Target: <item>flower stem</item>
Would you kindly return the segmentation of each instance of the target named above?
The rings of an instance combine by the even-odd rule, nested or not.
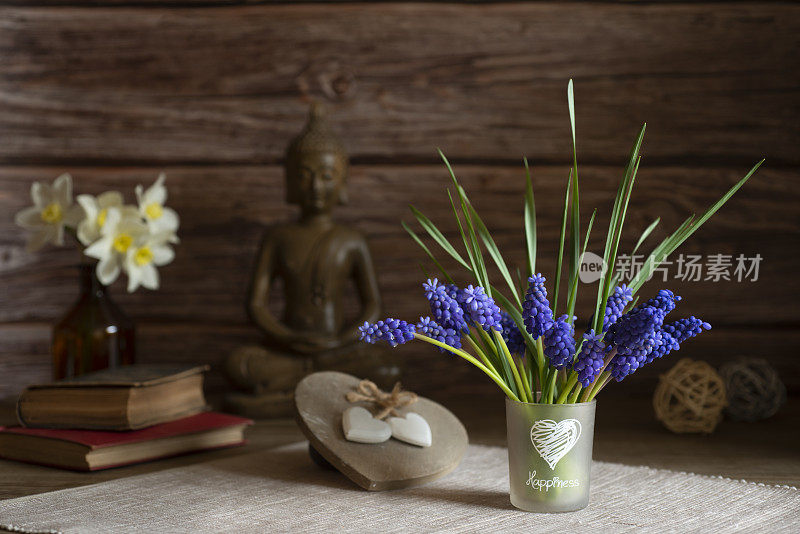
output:
[[[471,341],[473,346],[477,345],[481,348],[481,352],[489,359],[490,358],[494,359],[497,355],[491,342],[487,343],[486,339],[481,337],[480,335],[476,335],[474,330],[470,329],[466,337]],[[491,360],[496,371],[499,370],[499,364],[503,363],[499,359],[496,361]]]
[[[579,396],[582,390],[582,386],[579,384],[575,386],[575,388],[568,401],[571,404],[577,403],[578,399]]]
[[[536,374],[538,374],[534,371],[538,369],[538,365],[530,348],[526,342],[524,354],[524,361],[526,365],[522,366],[527,370],[524,377],[528,387],[528,391],[534,391],[534,385]],[[533,400],[533,395],[530,396]]]
[[[496,369],[479,345],[469,336],[465,336],[465,338],[473,348],[478,355],[481,360],[488,369],[492,371],[495,375],[500,376]]]
[[[521,358],[518,362],[526,395],[528,396],[528,402],[533,402],[533,395],[531,386],[526,377],[527,375],[524,362]]]
[[[503,356],[502,351],[497,345],[494,339],[482,328],[478,325],[473,330],[478,333],[478,338],[486,348],[487,353],[492,354],[497,360],[496,369],[499,371],[502,367],[502,373],[501,377],[507,385],[519,398],[523,397],[522,391],[518,389],[518,384],[514,378],[514,374],[509,363]]]
[[[546,361],[543,350],[543,345],[542,338],[541,336],[536,340],[537,358],[541,362],[541,366],[539,370],[540,374],[539,378],[541,395],[540,401],[544,399],[545,388],[547,383],[547,371],[548,367]]]
[[[589,386],[584,389],[584,392],[581,398],[581,402],[586,402],[592,392],[594,392],[598,382],[600,382],[604,375],[608,376],[604,371],[613,359],[617,354],[617,347],[611,350],[604,360],[603,365],[600,370],[597,377],[595,379]],[[597,392],[594,393],[596,396]]]
[[[511,373],[504,359],[498,353],[497,348],[491,338],[481,328],[470,330],[468,337],[479,346],[484,354],[491,363],[497,375],[501,377],[507,384],[511,385],[513,381]]]
[[[550,381],[549,382],[550,374],[550,369],[546,368],[543,373],[542,385],[539,400],[539,402],[543,403],[547,403],[548,390]]]
[[[418,333],[414,333],[414,337],[418,339],[447,350],[468,361],[477,367],[491,378],[506,394],[511,399],[520,402],[519,398],[510,390],[503,380],[470,354],[461,350],[424,335]]]
[[[598,381],[598,383],[593,387],[591,392],[588,397],[587,402],[589,402],[594,399],[597,394],[611,381],[610,373],[602,373],[607,375],[602,381]]]
[[[581,398],[581,402],[588,402],[592,400],[602,387],[607,382],[610,377],[610,372],[606,371],[603,371],[589,388],[586,388]]]
[[[555,391],[555,385],[557,374],[557,369],[552,368],[547,371],[546,384],[545,389],[542,394],[542,403],[547,404],[552,404],[553,402]]]
[[[524,398],[523,402],[532,402],[532,400],[527,398],[526,391],[516,365],[500,332],[496,330],[492,330],[498,343],[500,346],[511,368],[520,395]]]
[[[558,404],[562,404],[566,401],[569,394],[572,389],[577,382],[578,374],[572,371],[569,376],[564,387],[555,403]]]

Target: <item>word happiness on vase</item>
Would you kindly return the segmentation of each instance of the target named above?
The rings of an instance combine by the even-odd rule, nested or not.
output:
[[[526,485],[531,487],[536,490],[548,492],[550,489],[573,488],[580,486],[580,481],[577,479],[564,480],[557,476],[555,476],[549,479],[537,479],[536,476],[537,472],[534,470],[529,472],[528,478]]]

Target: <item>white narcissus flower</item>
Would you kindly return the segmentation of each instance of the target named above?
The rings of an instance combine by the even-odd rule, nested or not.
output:
[[[139,212],[145,220],[153,234],[158,234],[164,232],[171,233],[170,242],[177,243],[178,239],[175,233],[179,226],[179,218],[176,212],[170,208],[165,207],[165,203],[167,199],[167,190],[164,184],[165,178],[165,174],[161,173],[155,183],[145,191],[141,185],[137,185],[135,190],[139,206]]]
[[[108,216],[108,210],[111,208],[119,208],[123,210],[123,216],[138,217],[138,210],[133,206],[125,206],[122,194],[117,191],[109,191],[101,194],[96,197],[86,194],[77,196],[77,202],[83,209],[85,216],[83,220],[78,224],[77,231],[77,236],[81,243],[85,245],[89,245],[101,237],[101,231],[107,220]]]
[[[96,270],[98,280],[105,285],[109,285],[114,282],[121,272],[124,261],[129,250],[139,238],[147,233],[147,227],[140,219],[138,213],[130,214],[130,210],[118,207],[110,207],[107,212],[106,218],[100,232],[100,238],[89,246],[84,252],[88,256],[99,260]]]
[[[159,288],[159,274],[156,267],[166,265],[174,259],[174,252],[168,244],[175,235],[170,232],[158,232],[160,233],[142,235],[133,246],[129,248],[126,255],[124,268],[128,277],[128,292],[134,292],[140,285],[148,289],[155,290]]]
[[[27,247],[29,251],[36,251],[49,242],[60,246],[64,245],[64,227],[75,228],[82,216],[81,207],[73,204],[72,193],[72,180],[70,174],[62,174],[50,185],[45,183],[35,182],[31,188],[31,197],[35,205],[22,210],[16,214],[15,221],[17,225],[32,231]]]

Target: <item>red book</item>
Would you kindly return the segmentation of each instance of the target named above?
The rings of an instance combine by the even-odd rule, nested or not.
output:
[[[9,427],[0,427],[0,457],[10,459],[84,471],[92,471],[147,461],[192,452],[234,446],[244,443],[244,428],[254,422],[245,418],[214,412],[206,412],[139,430],[118,432],[106,431]]]

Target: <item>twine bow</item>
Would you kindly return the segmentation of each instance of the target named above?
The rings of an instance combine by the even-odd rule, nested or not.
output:
[[[355,391],[347,392],[346,397],[349,402],[367,401],[376,404],[383,408],[375,417],[378,419],[383,419],[389,415],[400,416],[396,409],[413,404],[418,400],[418,396],[414,393],[409,391],[402,391],[400,382],[397,382],[393,388],[389,393],[382,391],[374,382],[365,379],[360,382]]]

